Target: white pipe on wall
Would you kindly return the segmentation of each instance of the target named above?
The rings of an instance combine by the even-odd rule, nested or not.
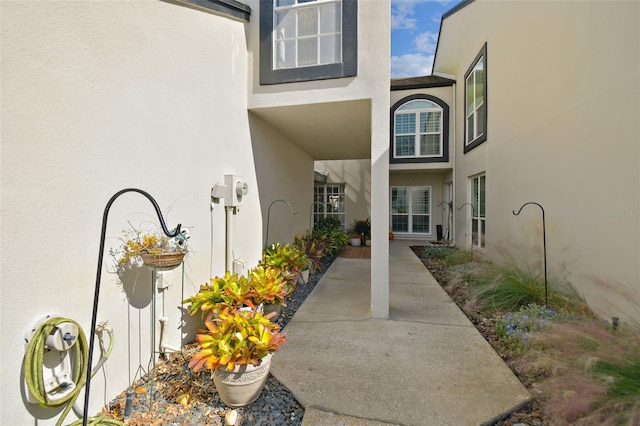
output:
[[[233,234],[233,221],[234,207],[230,206],[225,206],[226,214],[226,232],[225,257],[226,271],[231,272],[233,271],[233,252],[232,248]]]

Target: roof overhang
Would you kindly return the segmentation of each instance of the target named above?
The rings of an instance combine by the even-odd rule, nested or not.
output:
[[[371,157],[371,101],[366,99],[347,101],[254,108],[249,110],[279,132],[315,160],[365,159]]]

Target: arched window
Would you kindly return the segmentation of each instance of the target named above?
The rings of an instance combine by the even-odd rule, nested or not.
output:
[[[392,109],[392,149],[391,162],[407,162],[448,161],[448,142],[447,138],[448,118],[448,107],[443,101],[428,95],[414,95],[397,102]]]

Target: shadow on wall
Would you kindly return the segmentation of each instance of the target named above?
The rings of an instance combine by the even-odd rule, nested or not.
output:
[[[329,181],[336,183],[346,183],[345,192],[347,200],[351,202],[347,207],[347,223],[351,222],[356,218],[371,217],[371,180],[370,159],[363,160],[337,160],[324,162]]]
[[[249,123],[257,187],[262,219],[262,244],[267,235],[266,225],[268,208],[271,203],[280,199],[289,203],[294,211],[305,212],[312,203],[313,193],[313,160],[293,142],[287,139],[284,135],[257,116],[249,112]],[[274,242],[293,242],[296,233],[304,231],[308,225],[308,217],[304,214],[292,216],[284,203],[275,203],[272,208],[268,233],[269,240],[268,244]]]

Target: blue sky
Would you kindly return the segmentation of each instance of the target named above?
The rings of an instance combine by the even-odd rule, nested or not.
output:
[[[430,75],[438,36],[441,16],[459,2],[459,0],[391,0],[392,29],[391,38],[391,77],[395,78]]]

